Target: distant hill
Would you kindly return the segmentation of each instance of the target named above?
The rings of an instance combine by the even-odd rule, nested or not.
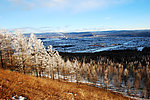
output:
[[[123,37],[150,37],[150,30],[122,30],[118,31],[103,31],[93,32],[97,35],[101,35],[110,36],[115,36],[120,37],[118,36]]]
[[[93,37],[94,36],[92,32],[71,32],[69,33],[65,33],[63,34],[67,37],[73,38],[74,37]]]
[[[59,32],[54,33],[48,32],[50,33],[33,33],[37,36],[36,37],[41,39],[44,38],[61,38],[65,37],[63,33],[57,33]],[[23,34],[28,37],[31,35],[29,34]]]
[[[150,30],[118,30],[120,31],[116,30],[112,30],[114,31],[101,31],[85,32],[65,32],[67,33],[63,32],[65,33],[61,32],[56,32],[50,33],[52,32],[46,33],[36,33],[34,34],[38,37],[36,38],[77,38],[92,37],[150,37]],[[25,34],[25,36],[29,37],[30,34]]]

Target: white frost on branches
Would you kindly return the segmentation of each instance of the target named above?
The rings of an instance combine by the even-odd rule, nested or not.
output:
[[[29,38],[25,37],[22,33],[23,32],[17,31],[13,33],[15,34],[8,34],[11,33],[5,30],[1,30],[0,33],[0,38],[1,36],[0,43],[1,51],[3,51],[6,47],[6,49],[10,46],[13,52],[13,57],[17,60],[17,64],[16,65],[23,67],[23,71],[26,66],[27,68],[29,64],[33,67],[37,69],[42,68],[48,68],[46,69],[54,68],[58,67],[60,65],[64,65],[64,62],[58,52],[52,50],[52,45],[48,46],[48,50],[47,52],[43,44],[40,39],[37,39],[35,35],[32,33]],[[8,43],[8,41],[9,42],[9,46]]]

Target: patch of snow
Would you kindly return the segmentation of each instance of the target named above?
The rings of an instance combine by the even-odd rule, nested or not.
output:
[[[19,82],[20,85],[22,82]]]
[[[70,94],[74,94],[72,93],[67,93]]]
[[[77,96],[76,92],[75,94],[67,92],[63,92],[65,93]]]
[[[26,98],[22,96],[16,96],[18,95],[14,96],[13,95],[12,99],[17,100],[25,100]]]
[[[144,47],[138,47],[137,49],[138,51],[142,51]]]

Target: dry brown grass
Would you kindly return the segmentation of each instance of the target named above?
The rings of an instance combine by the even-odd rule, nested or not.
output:
[[[114,93],[113,92],[98,88],[85,85],[86,84],[79,84],[67,82],[62,82],[64,81],[59,82],[58,80],[53,80],[45,78],[39,78],[27,75],[21,74],[17,72],[12,72],[8,70],[6,70],[0,69],[0,99],[12,99],[13,96],[22,96],[32,100],[129,100],[129,98],[125,97],[120,94]]]

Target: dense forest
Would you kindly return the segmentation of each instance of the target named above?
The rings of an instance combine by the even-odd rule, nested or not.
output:
[[[4,69],[8,69],[32,75],[39,77],[48,77],[53,79],[64,80],[78,83],[81,82],[85,82],[101,88],[111,89],[111,90],[120,92],[126,95],[150,99],[150,54],[146,51],[142,53],[135,51],[125,51],[125,54],[123,51],[119,52],[120,51],[113,51],[116,53],[109,52],[90,54],[74,54],[60,53],[52,49],[51,45],[45,48],[41,40],[37,39],[34,34],[30,34],[30,37],[25,37],[22,33],[18,31],[11,33],[4,30],[0,32],[0,67]]]

